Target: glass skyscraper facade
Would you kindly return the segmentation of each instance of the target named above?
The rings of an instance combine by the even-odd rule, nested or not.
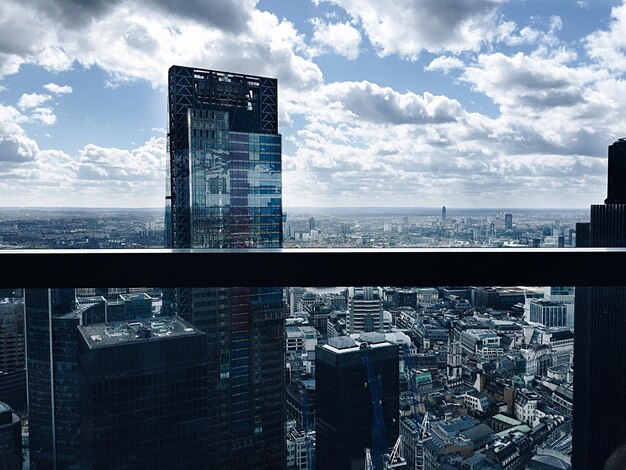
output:
[[[282,245],[281,138],[277,131],[277,80],[269,78],[174,66],[169,69],[168,104],[169,117],[166,210],[166,245],[173,248],[278,248]],[[284,319],[281,288],[186,289],[180,288],[173,292],[173,300],[165,299],[164,304],[206,333],[209,401],[209,452],[207,460],[220,468],[281,468],[285,467],[284,412]]]
[[[77,339],[79,325],[104,322],[105,302],[76,306],[75,289],[25,289],[27,369],[30,455],[31,468],[35,470],[48,469],[65,469],[80,468],[79,407],[79,385]]]

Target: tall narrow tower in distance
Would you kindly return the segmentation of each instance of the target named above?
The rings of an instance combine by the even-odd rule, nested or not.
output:
[[[277,79],[177,66],[169,68],[168,95],[169,127],[168,136],[169,152],[166,200],[167,246],[173,248],[278,248],[282,246],[281,137],[278,133],[277,94]],[[282,468],[286,465],[286,446],[284,436],[284,313],[282,309],[282,288],[208,288],[196,289],[178,288],[172,304],[176,313],[207,334],[209,420],[207,462],[219,469]]]
[[[574,393],[573,448],[573,469],[590,470],[602,469],[607,459],[618,447],[626,442],[626,380],[626,319],[626,287],[576,287],[575,300]],[[603,205],[592,205],[590,223],[577,224],[577,246],[592,247],[626,247],[626,139],[620,139],[609,147],[608,182],[608,195]]]

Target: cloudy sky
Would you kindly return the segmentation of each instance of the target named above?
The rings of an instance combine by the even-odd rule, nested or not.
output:
[[[280,131],[283,135],[283,181],[285,206],[584,207],[605,198],[607,146],[626,132],[626,5],[618,1],[530,0],[205,0],[173,1],[163,0],[0,0],[0,206],[73,206],[162,207],[164,187],[167,68],[174,64],[278,77],[280,95]]]

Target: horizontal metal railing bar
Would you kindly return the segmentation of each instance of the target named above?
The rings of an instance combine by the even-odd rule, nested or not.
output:
[[[462,248],[318,249],[186,250],[152,249],[134,250],[0,250],[0,287],[190,287],[319,286],[372,285],[419,286],[494,285],[502,286],[523,285],[561,285],[626,286],[626,248],[564,248],[552,249],[530,248]]]

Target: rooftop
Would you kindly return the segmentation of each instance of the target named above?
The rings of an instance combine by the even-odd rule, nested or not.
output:
[[[507,416],[502,414],[495,414],[492,419],[500,421],[510,425],[514,426],[522,424],[521,422],[516,419]]]
[[[121,294],[119,295],[120,299],[124,301],[141,300],[151,300],[151,297],[146,293],[134,293],[132,294]]]
[[[328,344],[323,345],[322,348],[327,350],[336,354],[341,354],[349,352],[357,351],[365,347],[375,348],[391,346],[393,344],[386,340],[385,335],[377,332],[369,332],[367,333],[361,333],[359,337],[355,339],[347,336],[342,336],[330,338],[328,340]]]
[[[296,338],[306,336],[315,338],[317,334],[315,328],[311,326],[305,326],[289,326],[285,327],[285,332],[288,338]]]
[[[79,326],[79,330],[88,345],[91,349],[102,347],[113,346],[122,343],[126,343],[152,341],[183,336],[202,334],[202,332],[184,321],[179,317],[163,317],[156,319],[147,319],[97,324],[86,326]]]

